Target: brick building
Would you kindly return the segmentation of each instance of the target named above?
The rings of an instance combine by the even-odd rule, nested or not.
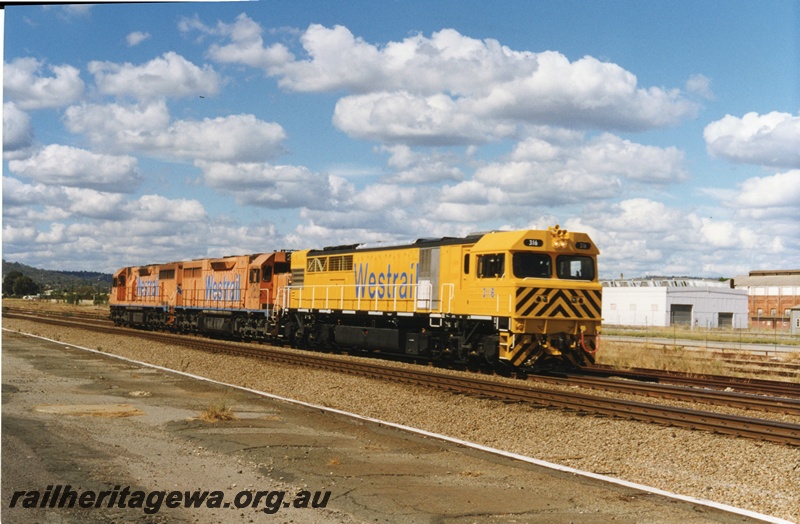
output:
[[[791,330],[792,309],[800,306],[800,270],[760,270],[751,272],[747,275],[738,276],[730,281],[731,287],[748,290],[748,312],[750,319],[750,328],[761,329]]]

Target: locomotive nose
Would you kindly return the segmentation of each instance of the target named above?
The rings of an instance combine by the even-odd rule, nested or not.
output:
[[[564,289],[537,287],[519,287],[516,292],[515,317],[529,318],[594,319],[599,319],[601,315],[601,291],[593,289]]]

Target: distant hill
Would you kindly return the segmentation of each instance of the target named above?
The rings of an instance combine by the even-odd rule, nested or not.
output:
[[[70,290],[85,286],[90,286],[101,292],[109,292],[113,275],[105,273],[81,271],[55,271],[36,268],[15,262],[8,262],[2,259],[2,271],[3,277],[13,271],[18,271],[29,277],[45,289]]]

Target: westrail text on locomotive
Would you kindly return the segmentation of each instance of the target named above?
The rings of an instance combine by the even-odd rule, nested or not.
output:
[[[386,271],[370,271],[369,263],[354,265],[354,272],[356,287],[356,298],[367,298],[374,299],[377,295],[379,299],[387,298],[412,299],[414,290],[419,282],[419,265],[411,262],[409,271],[392,271],[391,264],[386,265]]]
[[[136,283],[136,292],[137,296],[142,297],[155,297],[159,296],[160,287],[159,284],[159,279],[156,277],[152,279],[144,279],[140,277]]]
[[[205,301],[241,301],[241,275],[235,273],[230,280],[227,276],[223,276],[222,280],[216,281],[210,274],[206,278]]]

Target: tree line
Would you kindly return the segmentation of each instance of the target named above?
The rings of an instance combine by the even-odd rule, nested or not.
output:
[[[43,298],[75,304],[87,300],[91,300],[96,304],[107,303],[110,290],[111,278],[110,274],[87,272],[54,271],[35,268],[14,262],[10,263],[3,260],[3,269],[2,294],[4,298],[9,297],[41,296]]]

